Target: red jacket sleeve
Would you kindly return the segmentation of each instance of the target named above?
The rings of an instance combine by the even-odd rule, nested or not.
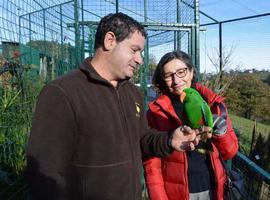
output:
[[[221,156],[224,160],[228,160],[234,157],[236,154],[238,150],[238,140],[236,135],[232,126],[232,124],[227,112],[226,111],[227,130],[225,134],[221,136],[217,136],[213,135],[212,140],[215,145],[218,149],[221,155]],[[218,107],[215,106],[212,108],[214,113],[216,113],[220,115],[220,111]],[[223,102],[222,104],[224,105]]]
[[[231,121],[229,117],[226,109],[226,115],[227,126],[227,130],[225,134],[221,136],[217,136],[213,135],[212,140],[212,141],[218,149],[223,159],[226,160],[233,158],[236,154],[238,150],[238,140],[234,131]],[[224,98],[218,95],[212,91],[208,88],[198,83],[197,82],[194,86],[208,103],[210,105],[212,113],[216,114],[221,115],[220,107],[217,105],[222,104],[225,108],[227,107],[226,106],[223,101],[224,101]]]

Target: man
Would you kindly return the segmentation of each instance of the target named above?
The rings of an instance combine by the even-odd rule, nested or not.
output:
[[[195,132],[187,127],[178,128],[172,133],[157,132],[148,128],[143,107],[143,99],[137,88],[127,80],[133,76],[134,71],[143,61],[141,54],[143,50],[146,34],[145,30],[137,21],[122,13],[107,15],[101,20],[96,32],[94,57],[85,59],[78,69],[52,82],[43,89],[39,96],[33,121],[27,152],[27,167],[26,174],[35,199],[95,199],[100,200],[111,199],[136,200],[141,198],[140,176],[142,151],[144,156],[165,156],[171,153],[173,148],[178,151],[191,150],[199,143]]]

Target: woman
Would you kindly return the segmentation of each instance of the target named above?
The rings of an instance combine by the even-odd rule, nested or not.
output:
[[[205,200],[210,199],[223,200],[224,185],[226,178],[224,169],[220,160],[220,157],[225,160],[231,159],[238,152],[238,142],[229,118],[222,98],[207,88],[195,82],[195,69],[190,58],[186,53],[179,51],[175,51],[166,54],[162,57],[155,71],[153,78],[153,84],[160,91],[160,96],[154,101],[149,104],[149,109],[147,113],[148,122],[151,127],[163,131],[173,130],[179,126],[183,125],[183,115],[184,117],[183,104],[179,101],[179,97],[182,93],[184,88],[191,87],[195,88],[201,95],[210,107],[216,122],[213,131],[211,142],[214,151],[206,154],[202,154],[197,151],[175,152],[164,158],[150,158],[144,161],[145,177],[149,195],[151,200]]]

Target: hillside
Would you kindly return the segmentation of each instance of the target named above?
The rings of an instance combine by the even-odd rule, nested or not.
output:
[[[269,78],[270,74],[270,71],[261,71],[251,70],[253,71],[249,71],[241,72],[242,73],[246,73],[250,74],[255,78],[258,80],[262,80],[263,81],[267,79],[268,76]]]
[[[231,114],[229,114],[231,120],[234,128],[236,128],[239,132],[239,139],[241,146],[243,146],[247,152],[249,150],[252,137],[252,134],[255,122],[251,120],[241,117]],[[269,136],[270,132],[270,125],[263,124],[261,123],[257,123],[257,134],[261,133],[262,135],[265,139]]]

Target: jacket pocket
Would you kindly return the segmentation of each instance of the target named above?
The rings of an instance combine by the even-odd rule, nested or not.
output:
[[[73,165],[70,170],[69,177],[73,180],[67,181],[70,183],[69,187],[72,192],[71,196],[75,199],[113,199],[111,200],[118,199],[133,199],[134,193],[133,187],[135,180],[133,180],[132,171],[132,161],[126,161],[124,162],[111,164],[109,165],[98,166],[90,165],[85,166],[77,164]]]

